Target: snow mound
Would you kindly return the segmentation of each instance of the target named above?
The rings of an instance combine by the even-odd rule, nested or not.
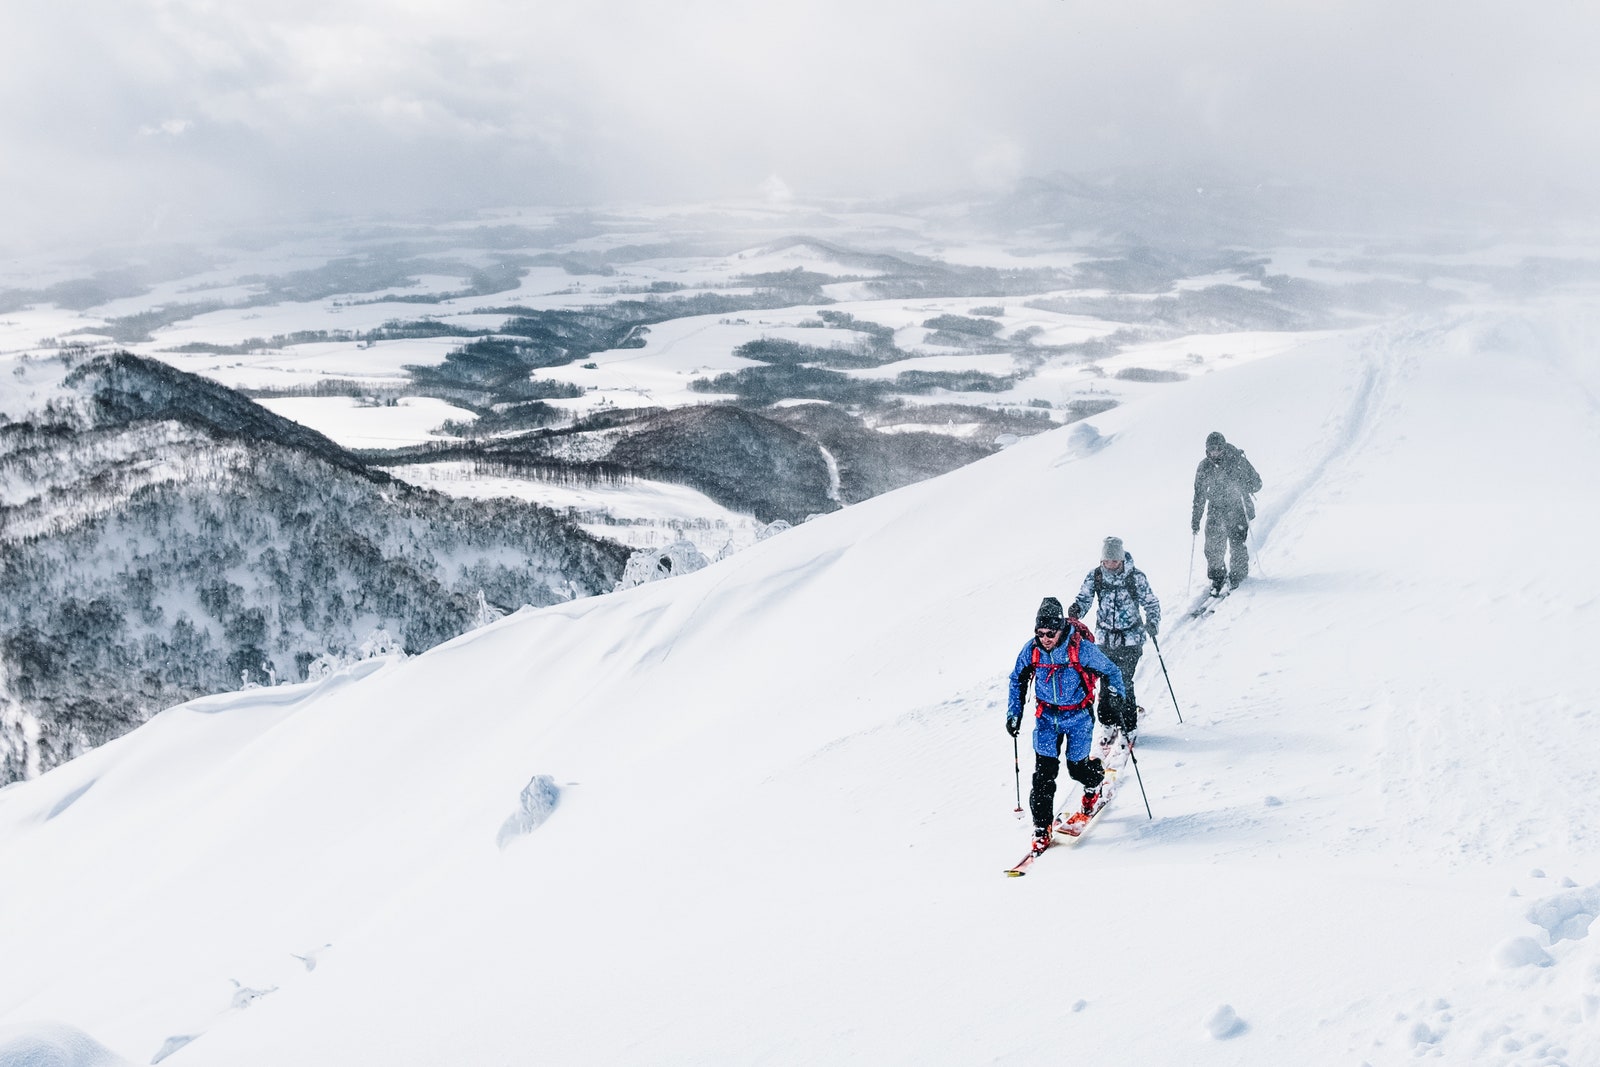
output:
[[[152,1065],[160,1063],[175,1053],[191,1044],[200,1035],[188,1034],[174,1035],[167,1038],[150,1061]]]
[[[1528,909],[1527,919],[1545,930],[1552,945],[1565,940],[1580,940],[1588,935],[1592,924],[1600,911],[1600,882],[1586,887],[1579,887],[1541,899]]]
[[[39,1023],[0,1027],[0,1065],[7,1067],[132,1067],[131,1062],[116,1055],[79,1029],[63,1023]]]
[[[533,831],[545,822],[560,803],[561,789],[550,776],[540,775],[534,777],[521,791],[518,810],[509,817],[502,826],[497,836],[497,846],[503,849],[512,841]]]
[[[616,587],[617,591],[631,588],[665,578],[694,572],[707,566],[710,562],[693,543],[687,540],[681,540],[661,549],[647,549],[634,552],[625,565],[624,572]]]
[[[1221,1004],[1208,1013],[1203,1022],[1204,1028],[1211,1038],[1218,1040],[1227,1040],[1240,1035],[1248,1030],[1248,1024],[1238,1016],[1234,1008],[1228,1004]]]
[[[1493,959],[1496,965],[1503,969],[1513,969],[1526,966],[1549,967],[1555,961],[1538,943],[1534,938],[1524,936],[1508,939],[1497,946],[1493,954]]]
[[[1087,422],[1079,422],[1071,426],[1067,431],[1068,446],[1065,459],[1075,459],[1095,454],[1105,448],[1110,442],[1110,437],[1101,433],[1097,427]]]

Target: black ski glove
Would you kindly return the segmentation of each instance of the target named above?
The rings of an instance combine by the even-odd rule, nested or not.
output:
[[[1082,616],[1082,610],[1075,601],[1067,607],[1067,615],[1071,618],[1076,619]]]
[[[1018,737],[1021,723],[1020,717],[1016,716],[1008,716],[1006,720],[1006,729],[1008,734],[1014,738]]]
[[[1146,621],[1145,626],[1146,631],[1153,637],[1157,635],[1159,624],[1154,621]]]

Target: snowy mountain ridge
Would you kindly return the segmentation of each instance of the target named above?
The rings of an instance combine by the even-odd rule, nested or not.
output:
[[[1592,317],[1576,297],[1312,340],[1283,354],[1167,388],[944,475],[829,514],[688,576],[515,615],[418,656],[311,684],[209,698],[179,708],[51,773],[0,791],[0,850],[28,877],[0,882],[0,914],[30,916],[0,929],[0,1041],[42,1040],[57,1019],[135,1063],[529,1062],[1046,1062],[1061,1058],[1157,1064],[1360,1063],[1588,1064],[1600,1061],[1600,944],[1590,933],[1600,881],[1600,787],[1592,729],[1596,684],[1566,670],[1599,637],[1592,473],[1600,448]],[[999,875],[1023,850],[1003,719],[1004,680],[1042,595],[1071,596],[1109,532],[1123,537],[1165,604],[1160,651],[1184,717],[1180,724],[1154,656],[1140,665],[1141,773],[1153,820],[1130,783],[1081,847],[1049,852],[1020,883]],[[1186,620],[1189,491],[1202,440],[1219,428],[1262,470],[1256,574],[1211,619]]]
[[[420,491],[369,468],[326,437],[276,415],[227,388],[149,360],[123,354],[82,359],[5,361],[9,389],[0,417],[0,783],[47,769],[135,726],[160,709],[202,694],[307,677],[312,666],[347,659],[375,633],[417,652],[471,628],[487,604],[546,604],[614,586],[628,553],[529,503],[464,501]]]

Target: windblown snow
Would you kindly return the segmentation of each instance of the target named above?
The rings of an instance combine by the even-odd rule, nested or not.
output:
[[[0,1063],[38,1048],[68,1050],[40,1063],[286,1064],[765,1063],[1401,1064],[1600,1064],[1600,719],[1588,653],[1600,639],[1598,318],[1570,299],[1319,337],[1233,369],[1171,385],[1077,426],[1042,434],[974,465],[814,520],[691,574],[606,596],[517,614],[429,652],[309,683],[196,700],[50,773],[0,792]],[[1042,595],[1072,596],[1107,534],[1121,535],[1163,600],[1169,620],[1137,680],[1147,720],[1133,781],[1079,846],[1050,850],[1023,880],[1000,877],[1027,847],[1004,722],[1005,677]],[[1208,618],[1190,621],[1190,486],[1205,434],[1215,429],[1243,448],[1263,475],[1255,576]]]

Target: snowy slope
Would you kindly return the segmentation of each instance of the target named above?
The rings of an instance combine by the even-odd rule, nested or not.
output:
[[[409,661],[370,665],[317,685],[258,690],[195,701],[39,779],[0,790],[0,1036],[75,1028],[129,1061],[192,1064],[1035,1062],[1174,1064],[1600,1063],[1600,799],[1593,682],[1582,655],[1600,636],[1594,469],[1600,457],[1600,378],[1591,355],[1597,321],[1574,300],[1332,337],[1179,385],[962,469],[806,524],[700,572],[618,594],[520,614]],[[1020,882],[999,875],[1024,849],[1003,716],[1004,678],[1043,594],[1072,595],[1108,532],[1123,536],[1168,609],[1161,645],[1184,716],[1180,724],[1152,655],[1138,679],[1149,721],[1139,763],[1154,820],[1131,785],[1081,846],[1051,852]],[[1259,576],[1205,620],[1184,619],[1191,473],[1210,429],[1243,446],[1262,472]]]

